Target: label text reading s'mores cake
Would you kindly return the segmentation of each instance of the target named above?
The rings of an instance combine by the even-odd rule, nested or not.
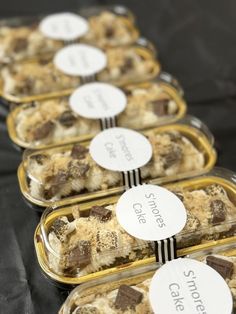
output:
[[[95,162],[102,167],[109,170],[122,172],[136,169],[141,167],[145,165],[151,159],[152,153],[152,148],[150,143],[145,136],[137,132],[128,129],[115,127],[110,129],[105,130],[100,133],[91,141],[90,148],[90,153]]]
[[[117,203],[116,210],[117,219],[123,228],[131,235],[140,239],[154,241],[162,240],[173,236],[182,230],[186,222],[186,210],[183,204],[175,194],[164,188],[153,185],[139,185],[128,190],[120,197]]]
[[[223,278],[213,269],[205,264],[198,261],[186,258],[169,261],[159,269],[154,276],[151,281],[149,297],[151,305],[155,313],[162,314],[172,313],[195,314],[232,314],[232,296],[229,288]]]
[[[84,77],[96,74],[97,73],[105,68],[107,63],[107,58],[105,53],[101,50],[97,48],[84,44],[73,44],[60,49],[55,55],[53,61],[55,65],[59,70],[68,75],[75,76],[79,76]]]
[[[73,13],[66,12],[64,13],[59,13],[50,15],[44,18],[39,25],[39,29],[46,37],[57,40],[61,40],[68,41],[77,39],[82,36],[87,32],[89,27],[87,20],[82,17],[78,15]]]
[[[82,117],[90,119],[100,119],[105,118],[114,117],[122,112],[125,108],[127,103],[127,99],[125,93],[120,89],[112,85],[98,82],[89,83],[82,86],[75,90],[71,96],[69,102],[71,109]]]

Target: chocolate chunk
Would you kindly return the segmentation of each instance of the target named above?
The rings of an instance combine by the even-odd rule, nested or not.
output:
[[[43,164],[47,159],[48,161],[49,156],[45,154],[33,154],[35,155],[31,155],[30,158],[31,159],[36,161],[39,165],[43,165]]]
[[[92,208],[91,207],[90,216],[94,216],[98,218],[100,221],[105,222],[111,219],[112,211],[111,211],[108,209],[104,207],[100,206],[94,206]]]
[[[68,263],[70,267],[84,267],[88,265],[90,263],[91,259],[91,245],[90,241],[81,240],[80,242],[79,240],[78,246],[71,250],[68,255],[67,260]]]
[[[112,38],[114,35],[114,28],[110,26],[108,26],[105,31],[105,36],[108,38]]]
[[[130,57],[126,57],[124,61],[124,63],[121,67],[120,70],[122,74],[126,74],[129,71],[134,67],[133,59]]]
[[[43,195],[46,200],[50,200],[51,199],[59,192],[60,188],[60,186],[58,185],[54,185],[52,186],[48,189],[44,189],[43,194]]]
[[[66,228],[65,228],[67,225],[67,223],[60,218],[59,218],[55,220],[52,225],[50,229],[50,231],[54,232],[57,238],[60,240],[62,239],[63,233],[64,232]]]
[[[68,165],[68,175],[72,178],[74,179],[84,177],[90,168],[88,164],[84,164],[79,162],[80,161],[71,161]]]
[[[88,306],[83,306],[79,308],[77,308],[75,312],[72,313],[79,314],[98,314],[102,313],[98,310],[99,309],[90,305]]]
[[[118,236],[116,232],[114,231],[99,230],[96,235],[96,240],[97,244],[96,246],[96,250],[98,253],[100,252],[112,250],[117,249],[118,245]]]
[[[161,155],[162,156],[164,160],[163,161],[163,165],[164,169],[166,169],[172,166],[176,163],[180,161],[182,157],[182,151],[180,147],[176,146],[174,147],[170,147],[170,149],[168,153]]]
[[[212,213],[212,222],[213,224],[218,223],[225,221],[226,217],[226,207],[225,203],[221,200],[213,200],[210,204],[211,211]]]
[[[115,302],[115,307],[122,310],[123,311],[127,310],[129,308],[133,308],[133,309],[142,301],[143,295],[142,293],[134,289],[127,285],[121,285],[119,288],[117,296]]]
[[[213,184],[209,186],[208,185],[205,189],[205,191],[208,195],[215,196],[216,196],[220,194],[226,196],[227,194],[223,187],[217,184]]]
[[[232,262],[213,256],[207,256],[206,260],[207,264],[208,265],[217,271],[224,279],[228,278],[231,279],[234,269],[234,265]]]
[[[55,125],[52,121],[48,121],[44,123],[40,126],[36,128],[33,132],[33,136],[35,140],[39,140],[43,139],[48,136],[49,136],[49,135],[53,130],[55,126]]]
[[[27,38],[23,38],[19,37],[20,38],[16,38],[13,42],[12,45],[13,43],[13,51],[17,53],[23,51],[24,49],[25,51],[28,45],[28,41]]]
[[[153,111],[156,115],[161,117],[167,115],[168,113],[168,106],[169,100],[165,99],[161,100],[152,101],[153,107]]]
[[[72,149],[71,153],[71,157],[74,159],[84,159],[86,156],[89,150],[86,147],[79,144],[75,144]]]
[[[64,126],[66,127],[70,127],[73,126],[77,119],[76,118],[73,113],[69,110],[65,111],[58,117],[59,122]]]
[[[61,185],[66,183],[68,179],[68,175],[65,171],[61,170],[59,170],[56,175],[53,176],[51,182],[52,185]]]

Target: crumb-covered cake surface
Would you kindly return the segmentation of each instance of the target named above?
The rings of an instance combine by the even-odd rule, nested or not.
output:
[[[86,119],[74,113],[69,106],[69,99],[66,97],[42,101],[38,101],[20,106],[20,111],[17,107],[17,113],[14,117],[14,126],[17,134],[17,138],[29,145],[30,147],[54,144],[60,144],[61,141],[71,141],[82,135],[93,135],[98,133],[101,129],[100,125],[98,120]],[[179,110],[179,105],[173,97],[169,94],[157,83],[151,83],[148,88],[137,87],[132,89],[127,92],[127,106],[123,113],[118,116],[117,121],[118,126],[136,129],[140,129],[149,127],[163,123],[178,114]],[[49,125],[48,132],[41,131]]]
[[[58,70],[50,58],[40,58],[36,61],[30,61],[12,64],[11,66],[3,68],[1,71],[3,90],[3,94],[19,97],[24,97],[45,94],[55,92],[60,92],[67,89],[73,89],[81,84],[79,78],[67,75]],[[98,81],[113,82],[120,82],[127,83],[136,80],[141,81],[158,74],[157,67],[159,67],[154,59],[152,54],[147,53],[145,57],[137,50],[135,46],[131,46],[124,48],[111,48],[106,50],[107,60],[107,67],[97,75]]]
[[[40,55],[54,51],[63,47],[63,42],[58,41],[47,38],[38,30],[38,24],[32,26],[10,27],[0,27],[0,64],[9,63],[13,61],[17,61],[32,57],[38,55]]]
[[[134,285],[122,284],[115,289],[108,283],[102,286],[102,290],[106,290],[104,292],[90,293],[88,287],[88,295],[81,297],[74,294],[71,301],[72,307],[70,310],[72,314],[105,314],[109,313],[114,314],[135,314],[154,314],[151,308],[149,300],[149,288],[151,281],[150,277],[142,282],[140,282]]]
[[[84,145],[76,144],[73,146],[66,146],[55,149],[45,149],[38,153],[29,154],[25,162],[25,169],[29,178],[29,191],[32,197],[41,200],[48,200],[53,201],[62,199],[62,198],[74,195],[80,195],[85,192],[89,192],[105,190],[111,187],[121,186],[122,182],[122,177],[120,173],[114,171],[106,170],[95,163],[91,157],[88,150]],[[190,172],[196,170],[202,170],[205,164],[204,154],[196,148],[192,142],[178,131],[163,132],[157,133],[154,131],[148,131],[148,138],[152,146],[153,152],[153,156],[150,162],[145,166],[141,168],[141,175],[143,179],[158,178],[160,177],[173,176],[177,174]],[[50,131],[53,126],[50,122],[43,128],[37,131],[37,137],[39,138],[46,133]]]
[[[9,63],[13,61],[17,61],[22,60],[47,53],[54,52],[64,46],[63,41],[54,40],[46,37],[39,29],[37,22],[32,25],[9,27],[11,26],[0,26],[0,63]],[[88,23],[89,27],[88,32],[79,40],[93,44],[102,48],[112,46],[128,45],[134,42],[138,36],[138,32],[129,18],[117,16],[116,14],[108,11],[104,11],[99,14],[94,16],[88,17]]]
[[[87,209],[81,210],[79,205],[75,205],[71,207],[72,216],[60,216],[53,221],[48,231],[48,241],[55,254],[48,252],[48,261],[50,269],[60,275],[78,277],[109,268],[146,258],[154,255],[153,246],[151,242],[139,240],[129,235],[118,223],[115,212],[116,204],[101,205],[95,205]],[[235,233],[236,215],[235,213],[236,207],[229,199],[226,192],[222,186],[218,185],[209,185],[204,188],[189,191],[185,189],[174,191],[183,202],[187,211],[187,222],[185,227],[180,233],[176,235],[177,244],[177,248],[185,248],[213,240],[221,239],[226,237],[231,236]]]

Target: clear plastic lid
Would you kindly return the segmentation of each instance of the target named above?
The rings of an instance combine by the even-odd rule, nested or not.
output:
[[[45,56],[37,59],[14,64],[1,70],[1,82],[0,86],[1,92],[1,96],[6,100],[17,103],[28,102],[55,97],[59,97],[71,94],[74,89],[80,85],[85,78],[67,75],[58,69],[54,64],[51,56]],[[111,48],[104,51],[107,62],[106,68],[100,72],[96,74],[96,80],[104,82],[108,82],[117,85],[124,85],[131,82],[134,83],[152,79],[158,75],[160,71],[160,64],[155,58],[153,50],[150,50],[150,45],[148,45],[148,41],[144,40],[143,42],[139,41],[131,46]]]
[[[83,200],[109,195],[120,192],[124,190],[124,185],[121,173],[105,169],[97,165],[90,155],[88,149],[89,143],[68,145],[34,151],[25,151],[22,164],[19,168],[19,180],[22,192],[30,201],[41,206],[46,206],[55,201],[60,204],[64,204],[73,201],[74,197],[76,196]],[[153,129],[148,130],[143,133],[151,143],[153,154],[151,161],[140,169],[142,181],[157,184],[174,181],[188,177],[192,177],[209,171],[214,165],[216,158],[215,152],[212,146],[213,139],[206,127],[204,132],[203,124],[195,118],[189,118],[182,123],[166,125]],[[196,128],[196,121],[202,125],[202,129]]]
[[[90,139],[101,130],[100,121],[83,117],[74,112],[69,105],[69,97],[62,97],[41,101],[36,101],[18,106],[8,115],[8,131],[11,138],[17,145],[27,148],[41,148],[86,140]],[[158,77],[152,81],[124,86],[121,90],[125,93],[127,100],[127,106],[123,112],[117,116],[117,126],[119,126],[138,130],[174,122],[180,119],[185,115],[186,109],[186,104],[183,98],[179,94],[180,90],[175,88],[172,84],[160,81]],[[38,130],[43,129],[48,122],[52,122],[52,127],[46,132],[38,135]]]
[[[204,309],[207,308],[207,313],[223,313],[235,313],[232,304],[232,296],[227,286],[221,278],[214,271],[202,264],[190,259],[178,259],[156,270],[152,267],[138,268],[132,272],[123,271],[121,274],[107,276],[100,280],[81,285],[75,288],[69,295],[59,311],[59,314],[93,313],[119,313],[123,312],[144,314],[165,313],[178,313],[180,308],[186,313],[191,313],[185,307],[193,311],[198,308],[200,303]],[[192,280],[187,282],[186,286],[191,283],[191,289],[184,289],[185,285],[185,281],[181,277],[180,270],[191,269],[190,274],[198,273]],[[194,296],[200,296],[196,304],[196,297],[192,300],[192,294],[188,292],[195,292]],[[151,295],[155,279],[155,285],[154,296],[149,296]],[[210,282],[214,281],[214,286],[207,282],[209,276],[211,278]],[[168,284],[173,287],[172,294],[170,294]],[[217,302],[215,300],[215,295],[218,295]],[[173,290],[176,286],[178,290]],[[196,288],[196,281],[198,284]],[[153,306],[156,308],[154,311]]]
[[[123,268],[132,268],[142,265],[150,264],[155,261],[154,242],[139,240],[126,233],[117,220],[115,210],[119,195],[89,202],[83,203],[79,199],[72,205],[60,208],[48,207],[41,217],[41,221],[36,231],[35,241],[36,251],[40,265],[50,278],[57,281],[70,284],[76,284],[100,277],[106,274],[119,272]],[[183,230],[175,236],[178,256],[183,256],[208,250],[220,244],[226,245],[235,241],[236,233],[236,187],[233,180],[235,174],[225,170],[221,170],[222,176],[218,176],[219,171],[217,169],[205,175],[164,186],[179,197],[184,204],[187,212],[187,221]]]
[[[64,45],[63,40],[56,40],[48,38],[39,30],[39,25],[45,16],[33,16],[29,17],[21,17],[5,19],[0,21],[0,64],[3,64],[30,58],[44,54],[54,52]],[[86,18],[89,28],[85,35],[77,39],[103,48],[105,47],[109,47],[129,45],[133,43],[139,38],[139,32],[135,25],[133,14],[126,8],[121,6],[120,6],[105,6],[101,7],[93,7],[82,10],[79,13],[80,16]],[[74,12],[75,17],[79,12]]]
[[[103,313],[109,313],[113,311],[112,313],[116,313],[117,299],[118,291],[122,285],[129,286],[135,294],[136,291],[141,292],[142,301],[136,305],[132,313],[149,313],[149,314],[153,313],[149,300],[148,293],[151,279],[158,266],[156,263],[148,266],[135,268],[137,269],[130,271],[124,270],[118,274],[110,275],[95,281],[76,287],[69,295],[59,312],[59,314],[74,314],[78,309],[82,308],[85,310],[92,310],[94,305],[95,309],[97,307],[99,303],[104,304],[104,308],[99,306],[99,310]],[[108,302],[111,306],[109,308]],[[97,305],[93,304],[97,302]]]

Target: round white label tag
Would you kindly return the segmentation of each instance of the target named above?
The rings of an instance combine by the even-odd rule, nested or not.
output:
[[[143,166],[151,159],[152,155],[152,147],[150,143],[147,138],[143,135],[135,131],[123,128],[116,127],[109,129],[105,130],[100,133],[91,141],[90,148],[90,153],[95,162],[102,167],[109,170],[116,171],[127,171],[135,169]]]
[[[39,29],[46,37],[57,40],[62,40],[67,41],[74,40],[82,36],[87,32],[89,27],[87,20],[82,17],[78,15],[73,13],[66,12],[64,13],[59,13],[50,15],[46,17],[41,21],[39,25]]]
[[[232,296],[229,288],[223,278],[213,269],[205,264],[198,261],[186,258],[182,258],[168,262],[157,271],[152,279],[149,294],[150,302],[154,312],[157,314],[172,314],[176,313],[191,314],[232,314]]]
[[[186,210],[183,204],[176,195],[163,187],[148,184],[146,185],[140,185],[127,190],[119,199],[116,208],[116,212],[117,218],[122,227],[131,235],[137,238],[144,240],[156,241],[165,239],[174,236],[184,228],[187,219]]]
[[[66,74],[74,76],[87,76],[95,74],[105,68],[107,63],[107,58],[105,53],[101,50],[97,48],[84,44],[73,44],[61,49],[55,54],[54,59],[54,63],[57,68]]]
[[[82,86],[75,90],[69,99],[69,103],[72,110],[81,116],[85,118],[92,119],[99,119],[104,118],[113,117],[117,115],[122,112],[125,108],[127,103],[127,99],[125,93],[120,89],[116,87],[105,83],[96,82],[92,83],[89,83]]]

